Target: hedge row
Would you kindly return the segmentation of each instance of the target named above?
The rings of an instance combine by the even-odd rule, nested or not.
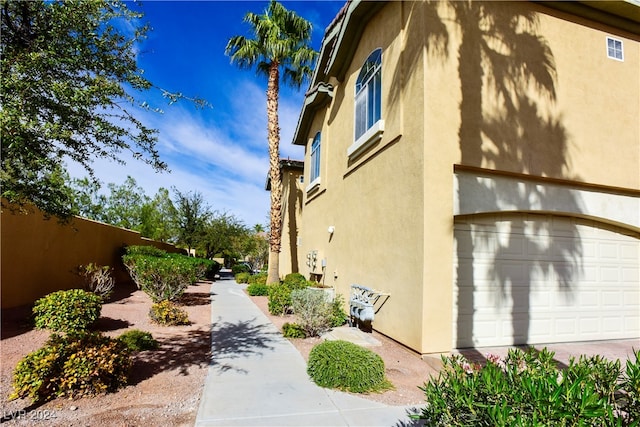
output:
[[[138,287],[148,294],[154,302],[167,301],[174,301],[180,297],[188,286],[208,277],[212,277],[219,269],[219,264],[215,261],[198,258],[194,258],[178,254],[171,254],[151,246],[128,246],[122,258],[123,262],[131,277]]]

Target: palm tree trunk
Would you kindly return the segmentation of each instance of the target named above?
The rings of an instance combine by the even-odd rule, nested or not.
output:
[[[279,165],[279,148],[280,132],[278,120],[279,76],[278,63],[272,61],[269,72],[267,94],[268,143],[269,155],[269,176],[271,184],[270,235],[270,243],[267,284],[279,282],[279,254],[281,249],[282,205],[282,192],[281,177]]]

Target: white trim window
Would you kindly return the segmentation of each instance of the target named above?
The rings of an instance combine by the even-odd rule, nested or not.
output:
[[[313,182],[320,177],[320,161],[321,137],[321,133],[317,132],[315,136],[311,146],[310,165],[310,182]]]
[[[607,55],[609,58],[621,61],[624,61],[623,48],[623,43],[621,40],[610,37],[606,37],[607,49]]]
[[[355,140],[357,141],[372,127],[381,120],[381,55],[382,51],[379,47],[371,53],[362,67],[357,79],[355,87]]]

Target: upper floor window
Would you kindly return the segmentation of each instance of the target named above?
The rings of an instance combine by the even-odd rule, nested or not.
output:
[[[611,37],[607,37],[607,56],[610,58],[622,61],[624,60],[623,53],[623,45],[622,41]]]
[[[310,180],[313,184],[313,181],[320,177],[320,158],[321,138],[321,134],[319,131],[315,136],[311,147],[310,166],[311,164],[310,173]]]
[[[370,54],[361,69],[356,82],[355,89],[355,140],[357,140],[363,135],[376,123],[381,119],[381,56],[382,50],[378,48]]]

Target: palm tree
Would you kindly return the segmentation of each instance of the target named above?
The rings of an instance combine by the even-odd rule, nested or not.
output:
[[[270,240],[267,283],[279,282],[279,254],[281,246],[282,190],[279,163],[279,150],[280,130],[278,120],[278,109],[280,74],[282,69],[283,82],[297,88],[311,75],[311,66],[318,53],[310,47],[312,24],[291,11],[288,10],[276,1],[272,0],[264,14],[260,15],[249,12],[244,16],[244,21],[250,24],[254,37],[235,36],[230,39],[224,52],[231,57],[231,62],[236,64],[242,69],[250,69],[255,66],[258,74],[268,76],[267,94],[267,105],[269,162],[269,178],[271,182]]]

